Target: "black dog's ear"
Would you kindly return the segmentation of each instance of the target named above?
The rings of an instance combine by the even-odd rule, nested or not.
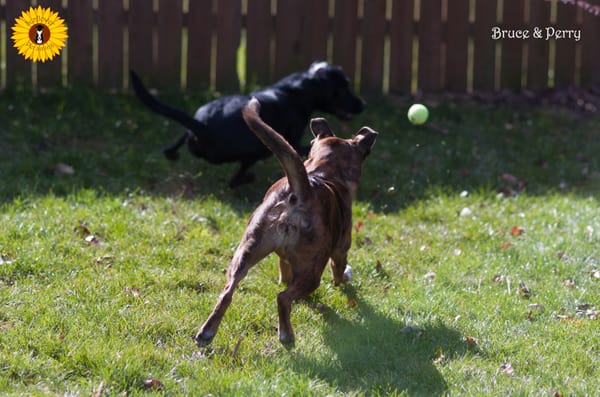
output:
[[[323,118],[313,118],[310,123],[310,127],[311,131],[315,137],[320,139],[322,138],[335,136],[328,125],[327,121]]]
[[[365,156],[369,154],[371,150],[375,143],[378,133],[370,128],[368,127],[362,127],[354,137],[353,139],[365,153]]]

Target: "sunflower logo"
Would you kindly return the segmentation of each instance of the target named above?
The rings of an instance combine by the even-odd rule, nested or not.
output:
[[[65,45],[65,41],[68,37],[67,30],[64,20],[60,18],[57,12],[53,12],[50,8],[43,8],[39,6],[36,8],[30,7],[29,10],[23,11],[20,17],[15,20],[15,24],[12,28],[13,32],[12,38],[14,42],[14,46],[25,59],[29,59],[35,62],[39,61],[44,62],[51,59],[60,52]]]

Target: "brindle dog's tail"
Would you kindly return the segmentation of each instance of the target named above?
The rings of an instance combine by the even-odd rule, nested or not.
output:
[[[310,190],[307,173],[303,163],[299,155],[293,148],[279,133],[274,130],[261,119],[259,114],[260,108],[260,103],[254,96],[248,103],[243,110],[243,117],[247,125],[277,158],[282,166],[287,177],[291,190],[295,193],[301,196]]]
[[[161,102],[154,97],[143,84],[138,75],[132,70],[130,72],[131,84],[136,94],[143,104],[153,111],[178,122],[195,134],[200,138],[205,130],[205,125],[192,117],[183,111],[172,107]]]

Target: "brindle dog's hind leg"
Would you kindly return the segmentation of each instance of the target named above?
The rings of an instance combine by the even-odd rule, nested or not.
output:
[[[316,289],[320,284],[321,275],[327,261],[327,257],[323,257],[312,260],[321,271],[310,271],[303,273],[295,273],[290,283],[285,290],[278,294],[277,300],[278,308],[279,324],[278,329],[280,342],[287,348],[294,347],[295,338],[290,318],[291,312],[291,305],[295,300],[306,297]]]
[[[239,283],[247,274],[249,269],[271,252],[274,248],[269,238],[265,238],[261,228],[265,226],[255,224],[247,229],[241,243],[238,247],[230,264],[227,271],[227,281],[223,291],[222,291],[212,312],[204,323],[195,337],[196,343],[200,346],[204,346],[210,343],[217,332],[222,319],[227,309],[231,303],[234,291]]]

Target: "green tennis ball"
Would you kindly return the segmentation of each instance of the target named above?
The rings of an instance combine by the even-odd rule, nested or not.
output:
[[[408,111],[408,118],[411,123],[415,125],[419,125],[423,124],[427,121],[429,114],[428,108],[421,104],[416,103],[411,106]]]

